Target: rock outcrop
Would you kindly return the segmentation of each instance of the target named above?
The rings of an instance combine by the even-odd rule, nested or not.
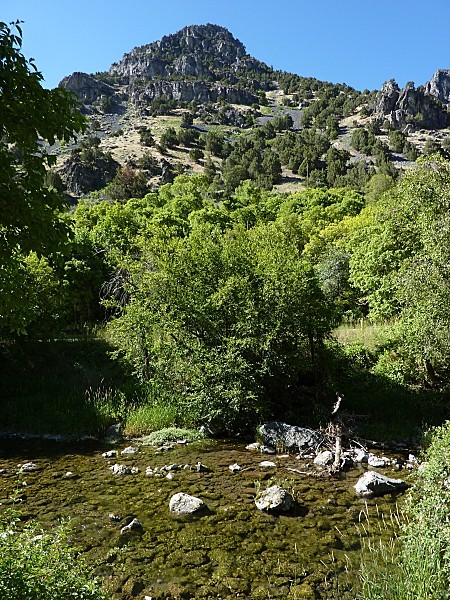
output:
[[[75,72],[66,77],[60,82],[58,87],[66,89],[76,94],[83,103],[89,104],[103,97],[109,98],[115,94],[116,90],[109,85],[97,79],[92,76],[82,72]]]
[[[100,155],[96,156],[95,160],[85,161],[80,154],[74,153],[64,164],[61,174],[62,178],[65,183],[68,193],[76,196],[80,196],[91,191],[102,189],[105,185],[113,180],[120,165],[110,155]]]
[[[406,490],[409,487],[407,483],[400,479],[395,479],[389,478],[375,471],[367,471],[358,481],[355,486],[355,490],[358,495],[368,497],[379,496],[390,493],[395,493]]]
[[[217,79],[228,76],[230,72],[250,72],[259,73],[270,70],[267,66],[248,55],[243,44],[238,40],[225,28],[209,24],[197,26],[188,26],[174,34],[165,36],[160,40],[144,46],[134,48],[130,53],[125,54],[120,62],[113,64],[109,70],[109,75],[120,79],[123,84],[128,84],[136,79],[160,77],[170,77],[174,76]]]
[[[416,88],[413,83],[408,83],[401,91],[394,79],[384,83],[376,98],[375,107],[375,114],[381,119],[386,120],[395,128],[402,130],[406,125],[429,129],[440,129],[446,127],[450,124],[450,114],[445,106],[436,95],[427,92],[427,86]],[[439,93],[438,88],[433,88],[438,95]]]
[[[436,98],[445,104],[450,104],[450,70],[439,69],[435,73],[430,81],[425,84],[424,88],[426,93]]]
[[[161,79],[159,80],[151,81],[144,86],[134,83],[129,86],[129,96],[132,102],[139,107],[143,107],[158,98],[187,102],[197,101],[202,103],[224,101],[234,104],[239,104],[250,105],[257,101],[257,97],[252,93],[247,90],[214,83],[208,83],[198,80],[167,80]]]
[[[171,497],[169,504],[169,509],[172,514],[179,515],[186,515],[196,513],[206,508],[205,503],[200,499],[190,495],[180,492]]]
[[[292,497],[288,492],[278,485],[274,485],[259,493],[255,500],[255,504],[258,509],[263,511],[286,512],[292,509],[294,505],[294,501]]]
[[[112,100],[104,103],[103,110],[116,110],[115,103],[129,99],[141,108],[157,98],[187,102],[197,101],[202,103],[224,101],[229,103],[250,105],[258,100],[253,90],[267,87],[268,77],[260,77],[272,73],[270,68],[247,54],[244,45],[225,28],[214,25],[188,26],[178,32],[153,43],[135,48],[124,56],[119,62],[112,65],[108,72],[94,76],[79,72],[75,72],[62,80],[58,85],[75,93],[85,105],[101,99]]]

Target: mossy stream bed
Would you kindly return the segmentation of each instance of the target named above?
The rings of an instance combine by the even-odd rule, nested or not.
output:
[[[368,528],[378,532],[374,536],[390,536],[389,515],[395,511],[398,498],[391,496],[366,501],[356,496],[353,488],[363,469],[353,469],[338,477],[320,476],[307,459],[299,460],[295,455],[267,457],[234,442],[207,441],[175,446],[173,450],[159,453],[152,446],[140,446],[137,454],[120,456],[121,445],[118,458],[104,459],[101,454],[112,447],[92,442],[70,444],[47,441],[2,439],[0,443],[0,510],[11,505],[11,497],[16,489],[24,519],[33,518],[49,529],[63,519],[71,519],[73,530],[72,538],[115,599],[143,598],[250,598],[254,599],[285,598],[314,599],[355,598],[351,583],[357,581],[361,539]],[[280,483],[294,495],[297,504],[292,514],[278,516],[259,511],[254,504],[256,492],[274,482]],[[169,513],[169,499],[179,491],[200,497],[209,509],[198,516],[178,518]],[[173,479],[146,477],[146,467],[160,467],[174,463],[193,467],[175,471]],[[137,474],[115,477],[108,468],[115,462],[140,469]],[[123,536],[119,530],[133,518],[138,518],[144,528],[135,534]],[[38,470],[18,475],[18,465],[33,461]],[[210,472],[198,473],[194,467],[199,461],[210,468]],[[265,459],[273,460],[278,467],[264,468],[259,465]],[[233,474],[228,468],[236,462],[244,469]],[[311,472],[307,475],[291,472],[288,468]],[[383,470],[386,475],[398,477],[400,473]],[[369,512],[369,524],[359,524]]]

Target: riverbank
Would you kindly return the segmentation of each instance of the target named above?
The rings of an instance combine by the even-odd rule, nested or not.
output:
[[[0,376],[4,392],[0,401],[0,430],[33,435],[78,438],[101,437],[112,423],[121,422],[128,437],[144,435],[156,430],[172,426],[189,427],[201,425],[192,420],[188,410],[179,407],[175,398],[154,388],[146,386],[111,355],[114,349],[104,339],[85,337],[43,342],[29,341],[2,348],[0,354]],[[343,410],[348,416],[355,435],[375,442],[404,442],[412,447],[420,441],[422,431],[429,426],[444,422],[448,404],[442,394],[427,390],[412,391],[364,371],[364,348],[353,346],[342,355],[334,348],[327,363],[327,373],[318,383],[298,390],[299,402],[285,415],[278,414],[273,416],[291,423],[316,428],[327,424],[335,398],[335,390],[339,389],[344,396]],[[252,436],[258,423],[249,424],[248,434]]]

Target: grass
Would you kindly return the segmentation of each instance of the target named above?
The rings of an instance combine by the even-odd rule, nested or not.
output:
[[[138,394],[138,386],[127,373],[109,357],[110,346],[100,339],[81,338],[68,341],[34,342],[29,341],[24,345],[13,345],[2,349],[0,353],[0,376],[3,392],[0,404],[2,429],[35,434],[89,435],[100,433],[123,414],[126,397],[131,398]]]
[[[144,444],[155,445],[162,445],[167,443],[176,442],[180,440],[184,440],[191,442],[199,441],[204,439],[204,435],[196,430],[174,427],[170,427],[153,432],[149,435],[144,437],[142,441]]]
[[[188,415],[181,415],[173,399],[159,390],[143,386],[110,357],[111,347],[102,339],[85,337],[78,339],[43,342],[29,342],[22,346],[10,346],[0,350],[0,378],[4,392],[0,400],[1,420],[0,429],[23,433],[73,436],[100,435],[114,422],[121,421],[127,436],[142,436],[161,429],[186,424]]]
[[[340,344],[347,345],[358,343],[370,350],[375,350],[384,340],[389,329],[389,325],[372,324],[362,319],[358,322],[345,324],[340,325],[333,333],[333,336]]]
[[[450,468],[450,421],[446,424],[433,430],[430,435],[430,444],[425,455],[424,467],[417,477],[416,482],[403,511],[398,511],[391,517],[398,532],[387,540],[374,544],[368,531],[371,524],[367,510],[361,523],[362,552],[361,557],[361,588],[358,592],[357,600],[445,600],[450,598],[450,526],[448,517],[450,510],[449,486],[446,478]],[[381,534],[388,528],[386,523],[380,523],[378,519]]]
[[[174,426],[177,422],[178,418],[178,412],[176,406],[169,403],[165,404],[161,403],[144,404],[129,412],[126,418],[125,427],[125,434],[128,436],[142,436],[154,431]]]

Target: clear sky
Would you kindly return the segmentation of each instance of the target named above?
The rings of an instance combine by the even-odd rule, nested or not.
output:
[[[275,68],[336,83],[346,83],[358,89],[379,89],[384,81],[393,78],[401,85],[413,80],[417,85],[427,82],[438,68],[450,69],[450,0],[157,0],[0,0],[0,20],[7,22],[18,19],[24,20],[24,55],[35,58],[38,69],[43,73],[48,87],[55,87],[64,76],[76,71],[93,72],[106,70],[134,47],[152,42],[187,25],[212,23],[226,27],[244,44],[251,55]]]

